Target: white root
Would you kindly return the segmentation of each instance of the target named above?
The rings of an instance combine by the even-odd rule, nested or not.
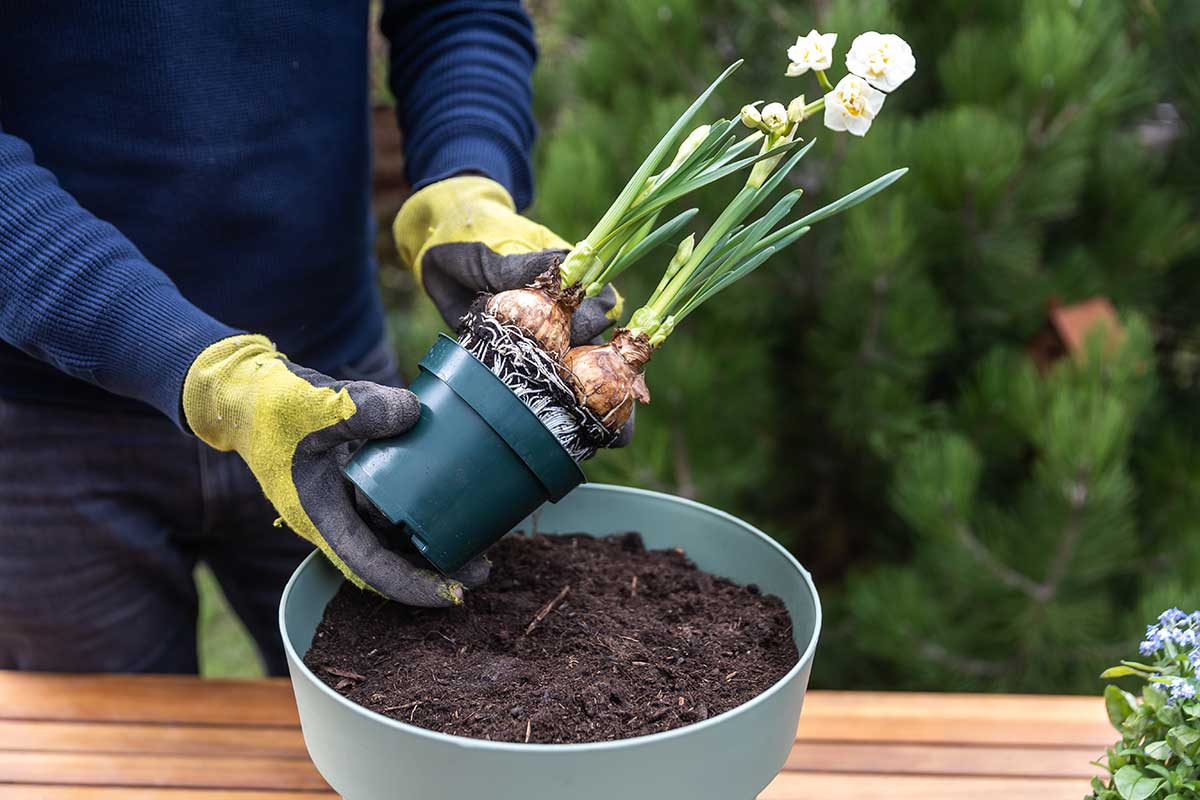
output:
[[[577,401],[570,382],[573,378],[557,359],[539,345],[536,340],[520,327],[502,322],[485,311],[472,313],[464,318],[459,343],[493,372],[528,406],[577,462],[590,458],[600,448],[610,445],[616,437],[596,415]]]

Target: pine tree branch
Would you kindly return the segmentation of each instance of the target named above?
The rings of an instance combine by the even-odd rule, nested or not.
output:
[[[959,522],[955,527],[955,531],[961,544],[977,561],[995,577],[1008,587],[1021,592],[1040,602],[1044,602],[1043,598],[1047,591],[1046,587],[1020,572],[999,561],[983,542],[979,540],[965,523]]]
[[[1088,476],[1084,473],[1079,475],[1070,488],[1070,515],[1064,526],[1053,561],[1041,586],[1045,593],[1038,601],[1044,605],[1054,598],[1073,555],[1082,532],[1081,513],[1089,498]]]

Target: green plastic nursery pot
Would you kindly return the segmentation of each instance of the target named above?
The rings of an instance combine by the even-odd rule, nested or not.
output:
[[[491,371],[451,338],[442,334],[420,363],[420,373],[409,388],[420,397],[422,407],[419,422],[403,436],[367,443],[348,464],[343,472],[393,524],[403,525],[417,549],[445,574],[454,572],[483,551],[546,501],[557,501],[586,479],[581,469],[534,413]]]
[[[783,767],[792,746],[821,624],[820,602],[810,576],[786,550],[749,524],[710,507],[664,494],[606,485],[585,485],[523,523],[547,534],[579,532],[602,535],[638,530],[649,548],[682,547],[700,568],[744,584],[753,583],[782,599],[790,613],[800,661],[784,678],[750,702],[696,724],[661,733],[602,743],[559,745],[499,743],[436,733],[382,716],[346,700],[323,683],[302,662],[326,605],[343,582],[339,573],[317,552],[303,562],[285,588],[281,602],[280,623],[305,741],[315,765],[333,789],[349,800],[420,798],[424,800],[611,800],[618,797],[663,800],[753,800]]]

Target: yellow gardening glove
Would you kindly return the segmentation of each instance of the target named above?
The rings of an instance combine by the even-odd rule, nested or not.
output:
[[[486,577],[487,563],[478,559],[451,578],[414,565],[385,547],[358,511],[354,492],[340,472],[355,442],[398,435],[413,427],[420,415],[420,401],[410,391],[364,381],[339,381],[289,362],[264,336],[240,335],[221,340],[202,351],[190,368],[183,387],[182,406],[186,422],[199,438],[217,450],[238,452],[260,483],[264,493],[290,528],[318,547],[351,582],[412,606],[446,606],[461,603],[464,582],[470,585]]]
[[[401,259],[413,269],[450,328],[457,329],[461,319],[481,292],[492,293],[525,286],[543,272],[559,265],[571,246],[548,229],[518,214],[510,194],[497,182],[481,176],[462,176],[446,179],[423,188],[410,197],[394,220],[393,233]],[[572,317],[572,345],[591,342],[621,316],[621,299],[611,284],[595,297],[585,300]]]

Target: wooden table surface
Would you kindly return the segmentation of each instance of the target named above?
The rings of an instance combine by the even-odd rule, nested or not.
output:
[[[289,683],[284,680],[224,681],[162,676],[75,676],[0,672],[0,798],[45,798],[49,800],[307,800],[335,797],[307,758]],[[759,800],[871,798],[1081,800],[1096,769],[1091,764],[1115,738],[1099,698],[812,691],[807,697],[795,745],[785,768]]]

